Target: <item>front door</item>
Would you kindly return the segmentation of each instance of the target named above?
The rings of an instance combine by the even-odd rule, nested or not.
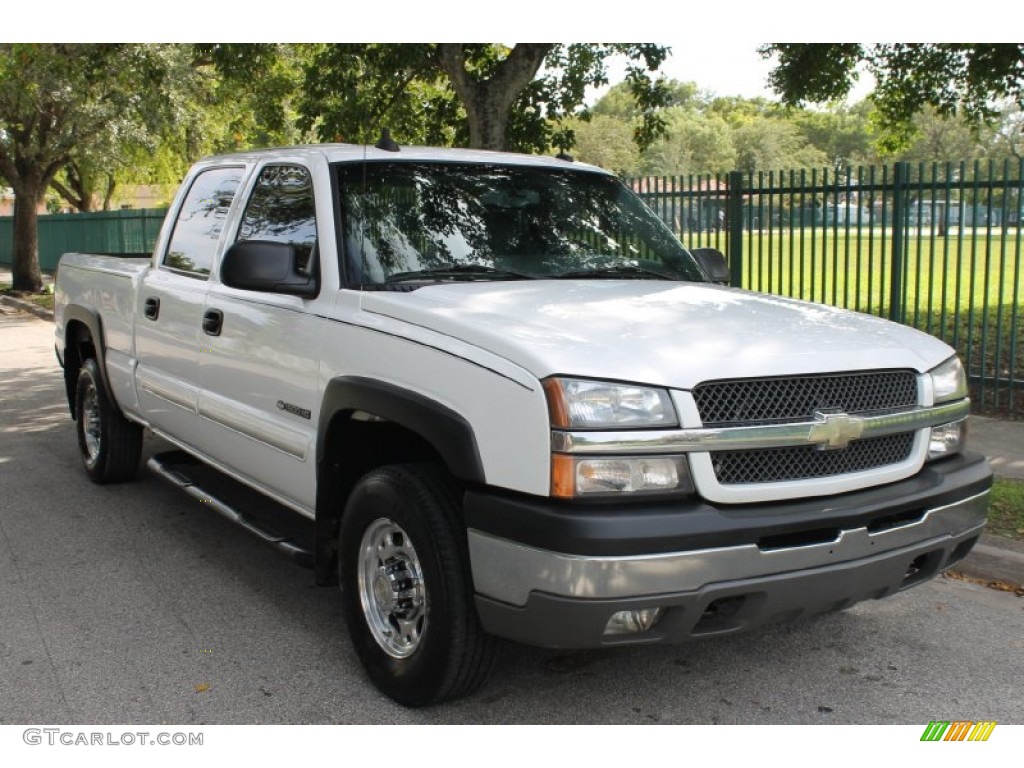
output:
[[[315,451],[319,402],[319,362],[323,320],[314,309],[317,300],[281,294],[232,288],[215,281],[208,292],[204,314],[219,319],[219,326],[203,332],[204,351],[199,358],[201,389],[199,397],[200,447],[231,470],[292,507],[311,515],[315,505]],[[237,240],[269,240],[293,244],[300,254],[300,270],[318,271],[316,216],[311,175],[305,166],[273,163],[260,170],[238,228]]]

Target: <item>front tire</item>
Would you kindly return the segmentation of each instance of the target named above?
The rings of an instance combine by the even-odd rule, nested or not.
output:
[[[142,429],[139,425],[129,421],[112,405],[105,388],[96,359],[88,358],[83,363],[78,375],[76,387],[76,430],[83,464],[90,479],[100,484],[121,482],[132,479],[136,474],[142,448]]]
[[[346,619],[353,645],[369,677],[380,690],[406,707],[424,706],[469,695],[485,682],[493,662],[496,640],[482,631],[476,612],[464,530],[459,517],[460,493],[442,469],[428,465],[395,465],[372,470],[359,481],[350,496],[341,522],[339,546],[339,576]]]

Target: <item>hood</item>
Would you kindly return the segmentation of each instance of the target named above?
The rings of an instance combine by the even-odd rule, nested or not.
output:
[[[540,280],[524,282],[475,282],[431,286],[408,292],[367,292],[362,295],[362,310],[428,328],[504,357],[540,378],[555,374],[587,378],[612,379],[686,389],[708,379],[759,377],[879,368],[911,368],[923,373],[954,354],[947,345],[921,332],[871,316],[800,301],[707,284],[629,280]]]

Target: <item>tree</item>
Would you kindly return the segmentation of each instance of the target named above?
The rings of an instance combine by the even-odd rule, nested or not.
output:
[[[750,173],[760,170],[773,170],[804,168],[821,168],[829,165],[829,159],[824,152],[808,143],[794,123],[777,119],[758,117],[737,128],[734,132],[738,169]]]
[[[996,156],[1010,157],[1018,161],[1024,160],[1024,110],[1015,105],[1007,105],[994,125],[991,140],[991,149]]]
[[[149,45],[145,54],[159,62],[161,73],[159,90],[162,106],[141,123],[136,114],[123,114],[92,141],[76,144],[67,163],[50,184],[62,198],[79,211],[108,210],[120,185],[142,184],[172,187],[198,158],[207,154],[241,150],[254,146],[297,144],[303,137],[296,127],[292,100],[300,85],[310,45]]]
[[[112,132],[150,125],[165,108],[163,83],[168,71],[157,47],[137,45],[65,44],[0,44],[0,172],[15,192],[13,266],[13,289],[36,292],[43,286],[38,261],[37,210],[56,174],[78,155],[107,141]]]
[[[623,81],[611,87],[594,105],[591,110],[592,114],[613,117],[632,121],[642,118],[641,109],[631,91],[629,83]],[[710,95],[701,91],[696,83],[666,79],[661,82],[661,89],[663,93],[661,109],[681,108],[693,111],[702,110],[713,99]]]
[[[828,110],[792,110],[786,118],[796,125],[809,143],[824,153],[827,165],[833,168],[875,164],[879,158],[874,146],[876,136],[869,116],[873,108],[869,99],[849,107],[842,105],[832,105]]]
[[[668,98],[662,82],[651,77],[669,53],[668,48],[651,44],[579,44],[521,43],[516,45],[446,43],[438,44],[343,44],[321,47],[308,68],[299,106],[301,128],[316,130],[323,140],[341,137],[350,141],[373,141],[382,127],[390,127],[395,135],[406,141],[426,136],[430,143],[465,144],[473,148],[545,151],[552,145],[570,148],[576,139],[571,128],[559,124],[573,116],[589,119],[589,113],[583,106],[588,88],[608,84],[607,61],[615,55],[627,59],[626,82],[643,115],[633,134],[640,147],[648,144],[664,129],[656,110]]]
[[[725,120],[719,115],[697,112],[677,107],[665,111],[667,135],[654,143],[643,153],[642,162],[643,171],[648,174],[687,174],[713,172],[725,172],[735,168],[737,154],[730,129]]]
[[[911,162],[940,163],[956,160],[972,160],[980,157],[986,153],[980,142],[979,132],[971,127],[966,121],[958,117],[944,116],[932,107],[926,107],[913,118],[913,134],[905,150],[898,155],[897,159]]]
[[[628,121],[603,114],[595,114],[590,121],[575,120],[567,125],[574,133],[576,141],[573,153],[578,160],[600,166],[621,175],[631,175],[637,171],[640,160],[640,152],[634,140],[632,125]]]
[[[353,143],[374,143],[385,126],[405,143],[435,145],[466,144],[469,140],[464,112],[445,77],[432,64],[432,47],[424,44],[338,44],[320,46],[311,52],[296,98],[299,128],[315,134],[323,141],[343,141]]]
[[[975,125],[996,117],[995,100],[1009,99],[1024,107],[1024,44],[926,44],[904,43],[863,45],[862,44],[769,44],[759,50],[765,58],[776,56],[778,61],[769,78],[771,84],[787,103],[824,102],[844,99],[858,75],[858,67],[864,66],[877,82],[873,97],[879,116],[879,123],[887,135],[890,150],[906,147],[914,133],[912,118],[930,104],[942,115],[962,114]]]

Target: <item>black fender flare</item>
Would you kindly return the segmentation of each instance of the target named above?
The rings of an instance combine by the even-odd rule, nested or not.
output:
[[[385,382],[363,377],[343,376],[332,379],[326,386],[318,422],[317,451],[318,462],[322,465],[330,426],[336,415],[343,412],[364,412],[393,422],[421,436],[435,448],[453,475],[463,481],[485,484],[485,473],[472,427],[466,419],[451,409],[419,393]]]
[[[105,341],[101,316],[97,311],[80,305],[67,305],[63,311],[64,337],[65,348],[60,356],[65,372],[66,392],[72,416],[77,418],[75,411],[74,391],[75,381],[70,380],[67,369],[68,327],[72,322],[81,322],[87,329],[91,338],[104,390],[109,404],[120,413],[120,407],[114,398],[107,374],[107,370],[105,362]]]
[[[319,416],[317,439],[317,475],[315,572],[318,584],[332,583],[332,574],[328,565],[332,559],[336,527],[341,515],[341,493],[332,476],[334,468],[328,441],[334,420],[340,415],[362,412],[384,419],[416,434],[435,450],[455,478],[470,484],[485,484],[485,472],[472,426],[465,418],[450,408],[417,392],[371,378],[352,376],[341,376],[333,379],[326,386]]]

